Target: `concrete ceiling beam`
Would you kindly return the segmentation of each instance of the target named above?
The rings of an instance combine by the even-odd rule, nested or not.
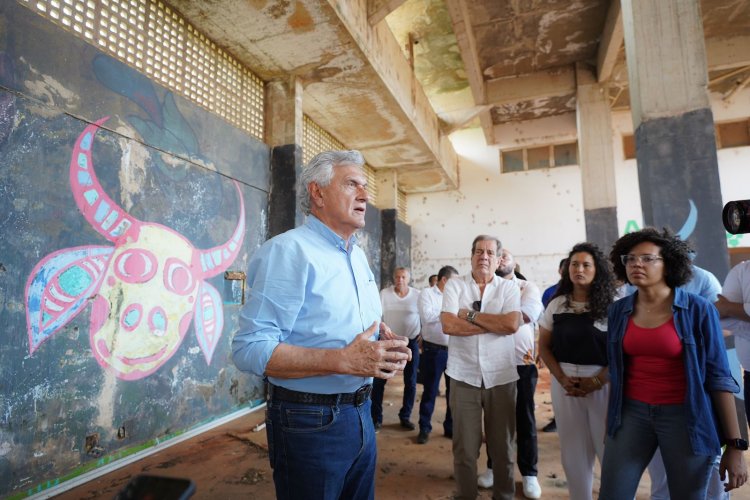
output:
[[[517,149],[523,147],[529,147],[572,142],[577,140],[577,116],[575,111],[568,113],[519,122],[505,123],[494,126],[494,134],[493,145],[502,150]]]
[[[477,42],[473,31],[466,0],[446,0],[446,3],[461,56],[475,105],[480,106],[488,103],[487,91],[485,82],[478,57]],[[493,136],[491,115],[488,110],[483,110],[479,115],[482,129],[486,139],[490,145]]]
[[[400,107],[406,122],[410,124],[431,153],[435,168],[443,175],[441,189],[458,186],[458,158],[449,141],[440,129],[438,119],[402,50],[393,34],[385,23],[369,26],[366,1],[336,0],[328,0],[328,4],[332,7],[341,23],[361,52],[369,65],[390,94]],[[419,188],[405,183],[400,186],[403,192],[411,192]]]
[[[728,69],[750,65],[750,36],[737,36],[726,38],[710,38],[706,39],[706,55],[708,70],[712,71]]]
[[[523,75],[492,80],[487,82],[487,101],[494,105],[498,105],[543,98],[564,96],[576,93],[576,77],[574,67],[570,66]]]
[[[368,23],[373,26],[382,21],[385,17],[403,4],[407,0],[367,0]]]
[[[614,1],[610,5],[602,34],[600,38],[597,56],[597,80],[601,83],[610,79],[618,57],[624,45],[624,34],[623,30],[621,5],[619,1]]]

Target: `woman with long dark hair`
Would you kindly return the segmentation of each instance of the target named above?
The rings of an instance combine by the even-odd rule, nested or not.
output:
[[[607,311],[616,294],[616,287],[609,264],[604,254],[593,243],[578,243],[571,251],[558,288],[539,322],[540,330],[539,347],[542,358],[553,377],[551,389],[552,400],[560,442],[562,464],[567,480],[570,498],[574,500],[587,500],[592,498],[594,457],[602,458],[608,395],[606,345]]]
[[[611,387],[607,421],[607,437],[603,462],[600,499],[632,500],[644,470],[658,447],[663,459],[671,499],[704,499],[712,466],[722,444],[726,445],[720,465],[722,480],[728,471],[727,491],[741,486],[747,480],[747,470],[743,455],[748,443],[741,439],[733,394],[740,389],[730,373],[717,309],[705,299],[679,288],[690,280],[692,272],[689,245],[667,230],[660,232],[652,227],[622,236],[614,245],[610,257],[616,275],[636,287],[636,292],[616,302],[610,309],[608,325],[608,352]]]

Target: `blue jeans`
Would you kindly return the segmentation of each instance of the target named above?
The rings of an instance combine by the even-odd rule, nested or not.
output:
[[[410,419],[416,396],[417,374],[417,367],[419,366],[420,354],[417,336],[417,338],[409,340],[408,346],[412,354],[412,360],[407,363],[403,371],[404,383],[404,389],[402,406],[399,412],[399,416],[400,420],[408,420]],[[372,396],[372,406],[371,415],[373,422],[382,423],[383,408],[382,408],[386,379],[375,378],[373,383]]]
[[[374,477],[376,462],[376,444],[374,430],[370,416],[370,400],[358,407],[351,403],[334,406],[327,406],[270,400],[266,412],[266,421],[270,464],[272,468],[277,500],[304,499],[370,499],[374,499]]]
[[[643,472],[659,446],[666,471],[671,498],[683,500],[696,499],[705,499],[710,474],[714,457],[693,454],[687,430],[686,412],[683,405],[653,405],[626,399],[623,404],[621,425],[614,437],[607,436],[601,474],[600,500],[611,500],[615,499],[632,500]]]
[[[432,431],[431,418],[433,414],[440,382],[440,377],[444,375],[448,354],[447,350],[438,345],[423,341],[423,351],[421,355],[421,368],[424,389],[419,408],[419,426],[420,432],[430,433]],[[452,435],[453,424],[450,406],[450,378],[445,374],[446,386],[446,416],[443,424],[444,432],[448,435]]]

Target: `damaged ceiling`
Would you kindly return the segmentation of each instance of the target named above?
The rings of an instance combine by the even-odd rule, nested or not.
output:
[[[377,169],[397,169],[399,189],[411,193],[451,189],[458,187],[458,161],[447,136],[461,128],[482,126],[487,147],[504,148],[529,144],[535,139],[519,137],[509,142],[502,139],[511,125],[517,132],[537,120],[548,120],[549,124],[575,123],[577,68],[592,72],[601,84],[607,84],[613,109],[628,109],[628,81],[619,1],[600,0],[168,0],[188,21],[266,81],[297,79],[303,87],[302,108],[307,115],[346,146],[361,150],[369,164]],[[711,90],[727,100],[750,83],[750,0],[701,0]]]

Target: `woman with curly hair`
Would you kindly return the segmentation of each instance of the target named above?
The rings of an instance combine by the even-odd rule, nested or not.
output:
[[[560,442],[562,464],[567,480],[570,498],[574,500],[592,499],[593,470],[595,457],[602,459],[608,394],[606,346],[607,311],[616,294],[616,288],[608,260],[595,244],[579,242],[569,253],[566,270],[562,274],[558,289],[539,322],[540,331],[539,346],[542,358],[553,376],[551,394]]]
[[[747,443],[741,439],[733,395],[740,390],[730,373],[717,311],[709,301],[679,288],[691,278],[690,246],[667,230],[660,232],[652,227],[623,236],[614,244],[610,257],[616,275],[638,288],[635,293],[616,302],[609,311],[607,351],[609,360],[610,392],[607,421],[607,437],[602,468],[600,499],[632,500],[643,472],[658,446],[666,471],[670,497],[676,499],[704,499],[713,462],[722,444],[727,445],[720,462],[722,480],[729,473],[726,491],[742,486],[748,477],[742,449],[747,449]]]

